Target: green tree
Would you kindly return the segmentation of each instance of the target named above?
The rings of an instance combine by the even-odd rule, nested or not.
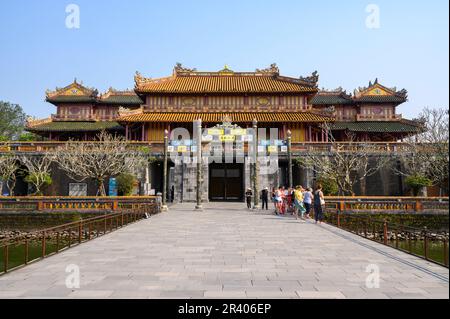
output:
[[[320,177],[317,179],[317,183],[322,185],[322,189],[325,196],[334,196],[338,195],[339,189],[337,182],[335,180],[324,177]]]
[[[52,184],[52,179],[49,173],[44,173],[32,172],[34,173],[30,173],[25,177],[24,181],[32,185],[33,185],[35,190],[31,195],[35,196],[36,195],[40,196],[43,195],[43,191],[44,189]]]
[[[118,175],[116,179],[117,183],[117,188],[119,197],[120,196],[129,196],[132,194],[134,186],[136,179],[134,175],[127,173],[123,173],[119,175]]]
[[[21,107],[17,104],[12,104],[8,102],[0,101],[0,140],[14,140],[18,138],[22,134],[24,130],[26,119],[26,115]]]
[[[425,187],[432,186],[432,183],[433,184],[431,179],[425,176],[417,174],[416,174],[408,176],[405,180],[405,183],[410,187],[413,193],[413,196],[418,196],[419,192],[425,188]]]
[[[18,138],[19,141],[25,141],[23,142],[31,141],[35,141],[39,140],[39,138],[36,134],[28,132],[26,133],[22,133]]]

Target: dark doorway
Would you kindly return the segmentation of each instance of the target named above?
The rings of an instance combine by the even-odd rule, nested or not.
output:
[[[213,163],[209,165],[209,200],[214,201],[243,201],[243,164],[231,163]]]

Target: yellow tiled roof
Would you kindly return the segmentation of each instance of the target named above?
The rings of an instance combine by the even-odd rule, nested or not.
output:
[[[187,75],[175,75],[171,77],[159,79],[146,80],[136,84],[136,92],[143,93],[313,93],[317,92],[317,88],[298,79],[292,78],[282,77],[275,75],[270,75],[244,74],[235,73],[228,75],[203,75],[199,74]]]
[[[229,118],[233,122],[251,122],[255,119],[259,122],[324,122],[332,120],[331,118],[321,115],[309,112],[303,112],[263,113],[246,112],[226,113],[174,113],[164,112],[162,113],[147,113],[137,114],[121,117],[116,121],[121,122],[191,122],[200,118],[205,122],[215,123],[222,122],[224,118]]]

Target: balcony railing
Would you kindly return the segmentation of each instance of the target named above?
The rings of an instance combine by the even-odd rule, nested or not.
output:
[[[343,151],[353,151],[360,150],[367,147],[369,144],[371,147],[371,151],[375,153],[392,153],[404,151],[410,149],[410,144],[403,142],[334,142],[292,142],[292,153],[294,154],[298,153],[319,152],[328,153],[336,150]],[[50,151],[66,145],[67,141],[34,141],[30,142],[10,142],[0,143],[0,152],[35,153]],[[130,147],[148,147],[151,153],[155,153],[162,154],[164,150],[164,142],[130,141],[129,142]],[[93,141],[74,141],[70,143],[93,143]],[[248,143],[245,143],[244,147],[246,152],[248,147]],[[424,147],[431,147],[427,144],[424,144]]]
[[[402,115],[401,114],[383,115],[376,115],[370,114],[372,115],[357,114],[356,116],[356,120],[359,121],[397,121],[402,119]]]

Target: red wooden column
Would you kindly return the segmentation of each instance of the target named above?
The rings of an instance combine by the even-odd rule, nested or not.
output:
[[[125,129],[125,140],[128,140],[128,135],[129,131],[128,124],[126,124]]]
[[[141,141],[145,141],[145,123],[142,124],[141,140]]]

